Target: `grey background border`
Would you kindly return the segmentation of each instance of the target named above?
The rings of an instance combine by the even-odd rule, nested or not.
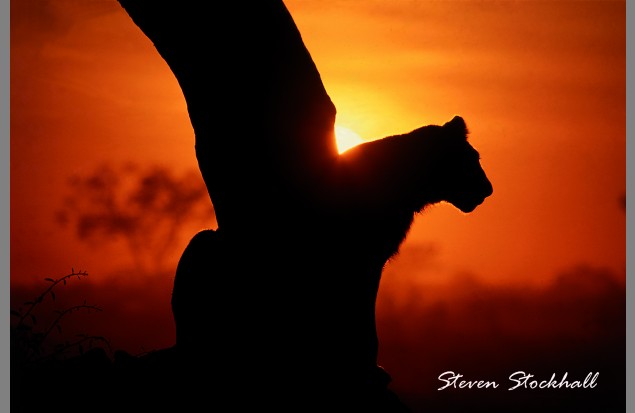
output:
[[[10,203],[9,199],[10,189],[10,24],[10,0],[1,0],[0,5],[0,170],[0,227],[2,233],[0,240],[0,300],[5,310],[0,318],[0,400],[0,412],[10,412],[10,379],[9,375],[10,369],[9,317],[10,301]],[[632,349],[635,344],[634,303],[627,298],[633,297],[632,285],[634,281],[632,271],[635,255],[631,254],[633,247],[633,222],[629,217],[633,207],[631,194],[635,193],[635,169],[630,161],[634,158],[634,149],[635,117],[631,116],[634,97],[633,77],[628,75],[629,69],[633,67],[633,44],[632,40],[635,35],[635,15],[633,3],[626,1],[627,65],[627,85],[626,104],[627,118],[626,122],[627,140],[626,144],[627,200],[626,238],[627,242],[627,279],[626,350],[626,407],[628,412],[635,411],[635,394],[627,390],[635,388],[635,368],[632,357]]]

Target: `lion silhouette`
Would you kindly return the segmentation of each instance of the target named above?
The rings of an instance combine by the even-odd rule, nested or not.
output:
[[[352,390],[356,383],[372,382],[363,390],[369,393],[364,397],[378,407],[377,395],[386,395],[389,379],[377,364],[378,343],[375,322],[375,303],[382,271],[387,261],[397,253],[417,213],[429,205],[446,201],[468,214],[492,194],[492,186],[480,164],[480,156],[467,140],[467,129],[463,119],[457,116],[442,126],[429,125],[408,133],[362,144],[343,153],[329,181],[333,184],[329,198],[313,207],[310,216],[313,224],[305,232],[293,231],[294,237],[270,234],[258,244],[259,253],[251,255],[250,249],[233,250],[225,245],[223,231],[204,230],[195,235],[186,248],[177,266],[172,299],[177,348],[199,349],[203,340],[201,326],[218,323],[218,317],[210,314],[210,301],[217,310],[211,312],[220,316],[237,301],[237,295],[249,289],[242,284],[252,280],[243,270],[236,270],[232,263],[243,261],[243,266],[257,273],[265,255],[276,254],[290,256],[286,259],[299,267],[313,266],[311,276],[292,279],[291,284],[303,286],[295,299],[290,299],[285,289],[261,284],[256,293],[292,310],[317,337],[303,341],[289,353],[322,354],[321,358],[294,356],[293,361],[305,366],[314,358],[345,367],[350,379],[332,386]],[[246,300],[242,311],[252,314],[266,307],[261,298]],[[276,343],[293,341],[294,332],[280,328],[269,339]],[[331,289],[320,286],[316,279],[330,273]],[[319,381],[331,382],[322,371]],[[286,321],[279,326],[293,326],[293,321]],[[270,320],[263,323],[271,328],[275,323]],[[289,273],[286,265],[281,273]]]

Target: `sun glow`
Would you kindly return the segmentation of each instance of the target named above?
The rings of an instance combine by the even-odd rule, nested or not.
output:
[[[336,140],[339,153],[343,153],[347,150],[364,142],[364,140],[356,133],[350,129],[342,126],[336,125],[335,130]]]

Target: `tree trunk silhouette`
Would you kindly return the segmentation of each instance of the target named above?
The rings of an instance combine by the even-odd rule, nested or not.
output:
[[[363,144],[338,156],[334,133],[336,110],[323,85],[317,69],[288,10],[281,0],[206,3],[193,1],[118,0],[134,21],[169,65],[182,89],[195,135],[195,147],[198,163],[216,212],[218,229],[199,232],[190,242],[177,267],[172,303],[177,327],[176,349],[181,359],[180,382],[189,398],[213,396],[214,403],[230,403],[238,412],[273,406],[278,411],[336,411],[395,412],[407,410],[388,388],[390,377],[377,363],[378,346],[375,322],[375,303],[384,263],[398,251],[416,213],[429,204],[447,201],[468,213],[492,193],[492,187],[480,166],[477,152],[467,143],[467,127],[458,115],[442,126],[429,125],[410,132]],[[219,378],[213,387],[192,372],[199,370]]]

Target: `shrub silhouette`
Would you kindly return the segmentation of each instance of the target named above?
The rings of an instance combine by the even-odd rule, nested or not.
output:
[[[47,324],[42,323],[38,324],[38,320],[44,319],[46,315],[37,310],[49,296],[52,301],[56,300],[56,287],[67,284],[68,280],[75,279],[80,279],[89,275],[86,271],[77,271],[73,269],[70,274],[54,279],[48,277],[44,279],[49,285],[37,296],[31,300],[23,303],[20,307],[10,310],[13,320],[11,328],[12,363],[20,369],[33,367],[50,359],[62,359],[78,354],[83,354],[85,349],[92,349],[97,343],[109,348],[109,342],[105,337],[78,333],[73,341],[59,342],[49,345],[52,332],[62,333],[62,323],[63,319],[75,312],[103,311],[100,307],[87,303],[85,299],[83,303],[52,310]]]
[[[85,299],[82,303],[50,310],[42,307],[46,301],[56,302],[57,297],[56,292],[59,286],[66,286],[70,280],[88,277],[87,271],[77,271],[73,269],[69,274],[55,279],[48,277],[44,279],[48,284],[36,297],[11,310],[12,321],[10,334],[11,350],[11,411],[16,412],[35,412],[47,407],[54,397],[59,397],[65,386],[70,385],[72,380],[81,380],[82,374],[91,373],[99,374],[99,370],[92,370],[97,366],[104,366],[110,363],[109,355],[112,351],[108,339],[102,336],[79,333],[71,337],[63,335],[62,322],[72,314],[80,312],[92,312],[103,311],[100,307],[87,303]],[[89,386],[92,379],[74,387],[84,390],[84,385]]]

